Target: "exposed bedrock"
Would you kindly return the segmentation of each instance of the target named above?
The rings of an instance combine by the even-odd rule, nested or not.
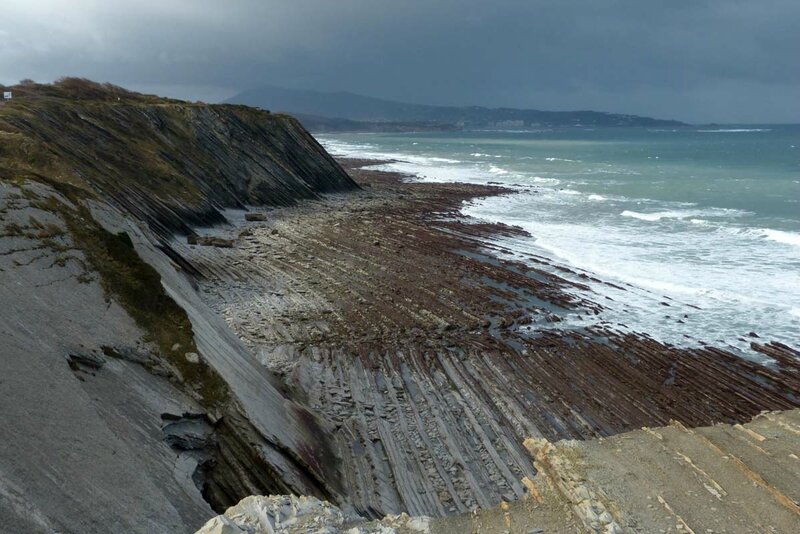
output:
[[[9,532],[192,532],[212,514],[252,493],[296,493],[343,501],[328,423],[291,395],[214,312],[196,295],[196,271],[166,244],[173,231],[191,233],[190,224],[224,221],[220,209],[251,204],[286,205],[324,193],[356,188],[350,178],[293,119],[239,107],[194,105],[99,88],[101,99],[89,101],[58,86],[41,86],[0,110],[0,331],[0,517]]]
[[[467,185],[401,184],[396,176],[352,171],[368,187],[351,195],[319,195],[359,189],[354,182],[293,119],[241,107],[192,105],[78,83],[40,87],[0,108],[0,351],[0,516],[12,532],[188,532],[249,494],[313,495],[368,518],[399,512],[443,516],[521,498],[535,470],[522,443],[527,438],[592,438],[676,420],[687,426],[743,421],[762,411],[795,408],[800,382],[797,350],[772,343],[752,345],[772,361],[764,366],[712,348],[681,350],[638,336],[599,329],[560,331],[552,328],[566,309],[591,314],[601,305],[571,295],[576,284],[561,279],[539,259],[541,269],[495,258],[491,236],[519,234],[519,229],[475,223],[457,216],[461,201],[504,191]]]
[[[157,364],[156,347],[146,340],[147,334],[116,301],[107,299],[99,278],[86,268],[86,258],[71,238],[63,220],[54,213],[30,206],[32,193],[41,198],[53,192],[36,184],[29,184],[24,195],[19,187],[0,184],[0,208],[3,214],[0,242],[0,337],[0,505],[3,532],[186,532],[211,510],[191,478],[198,462],[190,457],[178,457],[162,435],[162,414],[202,413],[205,409],[170,380],[170,372]]]
[[[464,185],[402,184],[378,172],[361,176],[373,184],[359,195],[271,213],[271,221],[252,220],[219,235],[234,241],[231,248],[195,246],[176,241],[172,246],[203,275],[199,292],[267,366],[274,370],[333,426],[341,457],[343,482],[349,500],[361,514],[376,517],[389,513],[441,516],[516,499],[526,492],[520,481],[535,474],[521,444],[527,438],[592,438],[677,420],[691,426],[744,421],[766,409],[787,409],[799,405],[800,371],[795,350],[773,344],[754,348],[775,359],[770,365],[757,364],[715,348],[677,349],[644,337],[598,328],[580,331],[545,329],[568,308],[592,313],[598,304],[577,300],[569,294],[570,284],[544,270],[495,259],[487,249],[494,247],[487,238],[499,232],[514,235],[517,229],[477,224],[456,215],[461,201],[477,194],[494,194],[496,190]]]
[[[91,202],[85,212],[43,184],[27,183],[21,186],[0,184],[0,210],[4,214],[0,242],[2,357],[0,361],[0,415],[0,512],[9,531],[55,532],[188,532],[203,522],[213,509],[220,511],[253,493],[299,493],[340,501],[338,465],[326,440],[331,430],[325,422],[281,391],[279,382],[258,362],[220,318],[199,301],[190,281],[142,229],[111,206]],[[127,267],[112,265],[121,278],[105,278],[107,267],[93,262],[117,259],[99,255],[105,246],[120,248]],[[164,328],[135,304],[156,302],[155,298],[173,304],[156,310]],[[155,297],[125,294],[125,288],[154,293]],[[80,215],[84,229],[76,234],[72,226]],[[155,287],[147,285],[143,273],[155,276]],[[89,235],[98,246],[83,248]]]
[[[394,514],[373,522],[313,498],[275,495],[249,497],[209,521],[196,534],[302,534],[321,532],[332,534],[460,534],[469,533],[492,534],[585,534],[661,533],[767,532],[794,534],[800,524],[800,479],[797,475],[797,456],[794,452],[800,427],[800,409],[779,413],[767,412],[744,424],[689,428],[675,421],[666,427],[644,428],[602,439],[549,441],[529,438],[524,444],[538,472],[534,478],[522,480],[529,492],[518,501],[455,516],[436,518]]]
[[[112,202],[136,219],[144,221],[163,236],[175,231],[188,234],[191,225],[223,222],[220,208],[254,205],[291,205],[301,199],[317,198],[319,194],[349,190],[357,186],[313,138],[294,118],[242,106],[194,104],[93,87],[80,87],[81,81],[29,88],[0,114],[0,162],[0,176],[35,174],[61,188],[72,185],[98,195],[103,201]]]

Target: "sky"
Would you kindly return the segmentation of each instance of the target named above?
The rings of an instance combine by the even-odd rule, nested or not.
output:
[[[800,122],[800,0],[187,0],[4,0],[0,6],[0,83],[11,84],[26,77],[45,83],[67,75],[111,82],[136,90],[192,100],[218,101],[262,84],[320,90],[342,90],[379,97],[424,104],[504,106],[556,110],[589,109],[678,119],[690,122],[751,123]]]

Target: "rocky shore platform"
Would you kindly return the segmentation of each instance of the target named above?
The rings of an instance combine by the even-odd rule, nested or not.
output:
[[[395,514],[371,521],[310,496],[250,496],[206,523],[196,534],[449,534],[642,533],[737,533],[750,532],[795,533],[800,522],[800,482],[795,445],[800,434],[800,410],[764,413],[744,425],[720,425],[690,429],[674,421],[667,427],[645,428],[607,438],[550,442],[543,439],[526,439],[525,446],[538,472],[535,478],[522,480],[530,492],[518,501],[455,516],[436,518]]]
[[[517,501],[532,493],[523,481],[537,477],[531,454],[547,461],[547,451],[532,452],[523,445],[608,437],[643,427],[691,428],[721,423],[740,424],[763,412],[800,407],[800,352],[778,343],[753,343],[752,348],[770,359],[762,365],[712,347],[682,349],[660,343],[644,335],[625,334],[600,327],[580,329],[558,328],[566,313],[594,314],[602,304],[574,297],[576,285],[554,274],[544,257],[528,257],[526,263],[498,259],[499,246],[493,236],[522,234],[519,228],[481,223],[459,215],[461,203],[477,197],[505,193],[503,188],[462,184],[412,183],[400,175],[362,169],[375,161],[341,160],[362,191],[305,201],[298,207],[225,212],[232,225],[200,231],[194,239],[175,237],[169,245],[190,265],[202,301],[219,314],[267,368],[280,377],[285,393],[321,415],[334,447],[341,479],[337,483],[349,510],[369,519],[392,514],[443,517]],[[703,468],[689,465],[686,477],[703,476]],[[651,503],[670,512],[668,499]]]

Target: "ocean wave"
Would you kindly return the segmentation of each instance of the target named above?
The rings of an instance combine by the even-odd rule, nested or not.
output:
[[[568,159],[564,158],[550,157],[546,157],[545,160],[551,162],[557,161],[568,162],[576,162],[577,160]]]
[[[470,155],[474,157],[497,158],[501,158],[504,156],[500,155],[496,155],[483,153],[475,152],[477,153],[471,153]]]
[[[461,163],[461,161],[459,160],[446,158],[436,157],[423,157],[421,158],[427,161],[441,163]]]
[[[332,140],[320,138],[318,139],[325,149],[333,155],[336,156],[345,156],[360,155],[365,152],[374,151],[376,147],[370,144],[359,144]]]
[[[602,195],[592,194],[588,196],[589,201],[590,200],[597,201],[604,201],[608,199]]]
[[[786,231],[767,228],[752,228],[730,227],[724,227],[720,229],[726,233],[741,237],[748,237],[754,239],[765,240],[800,248],[800,233]]]
[[[740,217],[749,213],[741,210],[726,208],[705,208],[707,209],[684,210],[670,210],[648,213],[644,213],[631,210],[624,210],[620,215],[624,217],[628,217],[651,222],[659,221],[663,219],[691,219],[692,224],[702,224],[708,222],[698,217]],[[680,203],[681,205],[690,206],[695,205],[692,203]]]
[[[766,228],[752,228],[740,230],[740,233],[753,237],[767,240],[795,247],[800,247],[800,233],[796,233],[785,231]]]
[[[800,234],[772,229],[764,229],[763,231],[766,238],[780,243],[787,244],[797,247],[800,247]]]
[[[378,146],[367,143],[359,143],[334,140],[320,136],[318,140],[327,151],[336,157],[349,157],[370,160],[393,160],[426,166],[431,166],[435,164],[457,164],[462,163],[460,160],[435,156],[429,156],[378,150]]]
[[[694,216],[696,212],[668,211],[649,213],[643,213],[630,210],[624,210],[620,215],[624,217],[628,217],[651,222],[658,221],[664,219],[682,219]]]
[[[539,184],[553,185],[557,185],[561,183],[561,181],[555,178],[549,178],[537,176],[534,176],[529,179],[533,182]]]
[[[732,129],[700,129],[696,132],[709,133],[736,133],[759,132],[769,132],[773,129],[755,128],[734,128]]]

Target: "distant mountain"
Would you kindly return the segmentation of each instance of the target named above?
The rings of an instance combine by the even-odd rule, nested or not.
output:
[[[544,126],[629,126],[672,127],[685,125],[678,121],[657,119],[633,115],[588,111],[545,111],[529,109],[440,106],[410,104],[344,92],[325,92],[289,89],[272,86],[264,86],[242,92],[227,101],[231,103],[244,104],[272,110],[310,116],[376,123],[400,122],[407,123],[432,123],[462,128],[488,127],[495,128],[532,128]]]
[[[433,131],[450,131],[459,129],[456,125],[449,123],[443,123],[428,121],[396,121],[388,122],[358,121],[340,118],[332,118],[300,113],[291,113],[308,130],[319,133],[348,132],[410,132]]]

